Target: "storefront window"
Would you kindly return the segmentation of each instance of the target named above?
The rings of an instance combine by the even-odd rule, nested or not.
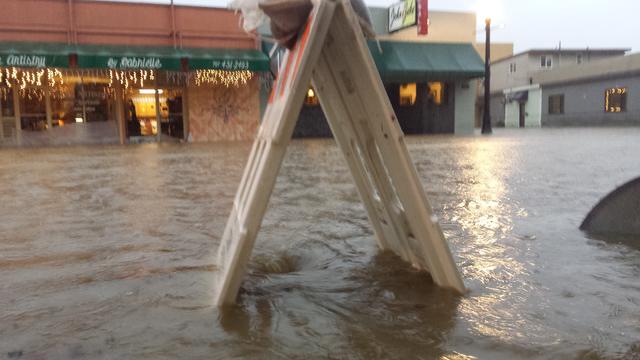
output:
[[[416,87],[417,89],[416,83],[410,83],[406,84],[400,84],[400,93],[399,100],[400,106],[411,106],[415,105],[416,101],[417,94]]]
[[[52,121],[52,127],[59,127],[73,124],[79,121],[83,119],[82,108],[77,99],[80,99],[81,82],[79,77],[72,77],[68,76],[64,78],[64,82],[59,84],[51,89]]]
[[[557,95],[550,95],[548,99],[548,105],[549,109],[548,110],[549,114],[564,114],[564,94],[559,94]]]
[[[65,74],[63,81],[55,85],[51,90],[52,126],[56,127],[81,123],[101,122],[115,120],[114,111],[113,91],[108,85],[108,78],[99,76],[92,75],[82,76],[78,74]]]
[[[158,129],[155,93],[156,89],[150,88],[135,89],[131,88],[128,91],[127,102],[125,106],[125,116],[128,126],[129,132],[129,136],[150,136],[157,135]],[[158,90],[160,103],[166,103],[166,98],[162,89]],[[166,114],[160,114],[168,116],[168,110]]]
[[[161,130],[163,134],[176,138],[181,139],[183,138],[183,106],[182,89],[164,89],[165,96],[163,101],[160,102],[161,110]]]
[[[605,112],[617,113],[626,111],[627,95],[627,88],[610,88],[605,91]]]
[[[443,104],[444,92],[444,84],[441,82],[429,82],[428,85],[429,92],[429,96],[432,102],[436,105],[441,105]]]
[[[28,88],[23,90],[19,90],[20,96],[19,102],[20,110],[20,121],[22,131],[43,131],[48,128],[47,121],[45,98],[44,93],[41,89],[32,88]]]

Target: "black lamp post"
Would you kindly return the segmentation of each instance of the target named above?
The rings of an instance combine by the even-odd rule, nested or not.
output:
[[[487,17],[486,21],[485,34],[486,32],[485,51],[485,67],[484,90],[484,108],[482,124],[482,134],[492,134],[490,107],[490,80],[491,76],[490,67],[490,41],[491,19]]]

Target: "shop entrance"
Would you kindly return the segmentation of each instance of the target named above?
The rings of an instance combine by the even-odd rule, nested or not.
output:
[[[0,144],[5,143],[13,143],[17,137],[16,119],[13,89],[5,86],[0,86]]]
[[[128,91],[125,101],[125,117],[127,136],[130,140],[139,140],[144,141],[144,139],[170,141],[184,139],[183,120],[183,89],[175,89],[134,88]]]

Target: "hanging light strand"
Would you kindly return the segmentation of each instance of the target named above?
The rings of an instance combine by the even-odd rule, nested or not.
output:
[[[114,83],[118,83],[126,89],[127,89],[131,86],[135,86],[144,87],[145,81],[151,81],[155,80],[155,74],[154,70],[146,70],[142,69],[138,70],[119,70],[109,69],[109,87],[113,87]]]
[[[246,70],[239,71],[217,70],[195,70],[194,82],[196,86],[207,85],[223,85],[227,87],[231,86],[236,87],[243,85],[253,78],[254,74],[253,72]]]

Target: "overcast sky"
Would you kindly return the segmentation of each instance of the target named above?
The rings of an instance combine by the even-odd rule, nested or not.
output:
[[[433,10],[453,10],[478,12],[478,28],[482,27],[484,15],[489,9],[495,24],[500,24],[505,27],[495,29],[492,34],[494,41],[514,42],[516,52],[534,48],[556,48],[561,41],[563,48],[610,47],[620,47],[631,48],[635,51],[640,51],[640,0],[433,0],[429,0],[429,7]],[[223,7],[227,5],[228,0],[175,0],[176,4],[198,5]],[[369,5],[388,7],[396,0],[364,0]],[[169,0],[140,0],[139,2],[169,3]]]

